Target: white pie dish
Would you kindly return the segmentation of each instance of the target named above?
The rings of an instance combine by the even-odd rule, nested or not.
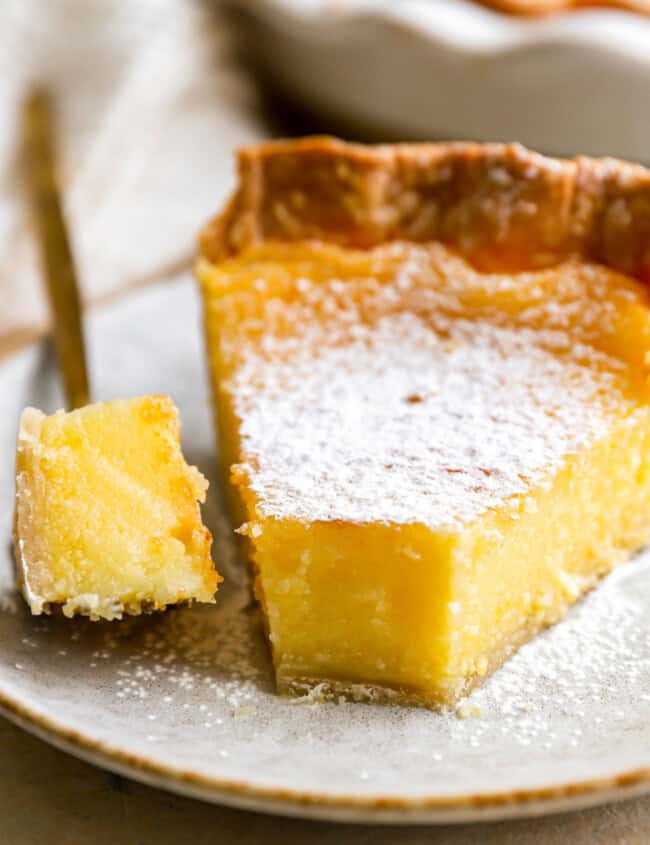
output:
[[[541,19],[527,19],[496,13],[469,0],[409,0],[399,3],[370,0],[228,0],[245,52],[276,86],[297,101],[358,134],[396,139],[461,139],[516,141],[554,155],[609,155],[650,162],[650,110],[646,107],[650,80],[650,18],[611,9],[593,9],[570,12]]]

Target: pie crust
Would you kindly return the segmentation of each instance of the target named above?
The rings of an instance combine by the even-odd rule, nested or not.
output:
[[[596,262],[650,283],[650,171],[642,166],[608,158],[579,157],[569,160],[546,157],[515,144],[436,143],[370,147],[345,143],[329,137],[273,142],[241,150],[239,157],[240,186],[225,211],[206,226],[200,237],[200,253],[212,263],[268,239],[287,241],[314,239],[365,249],[393,240],[421,242],[438,241],[452,246],[483,270],[517,270],[550,266],[570,257]]]
[[[455,143],[365,147],[327,138],[268,143],[240,151],[240,186],[227,208],[202,231],[197,272],[203,286],[208,344],[224,469],[231,472],[234,520],[249,539],[257,594],[265,610],[279,690],[302,693],[315,689],[336,696],[436,706],[451,706],[537,632],[560,618],[580,595],[647,541],[650,513],[645,437],[650,438],[646,351],[650,352],[650,313],[645,289],[630,277],[650,282],[650,171],[613,159],[556,160],[516,145]],[[486,622],[488,648],[448,671],[431,662],[423,685],[406,665],[421,642],[448,637],[430,626],[450,613],[457,638],[466,638],[463,619],[482,612],[471,587],[498,582],[502,540],[521,517],[520,527],[505,566],[525,580],[528,565],[542,574],[534,595],[515,585],[513,602],[499,609],[516,621],[505,634]],[[503,476],[517,455],[532,454],[543,440],[554,456],[515,474],[536,498],[530,507],[512,491],[499,493],[499,501],[520,509],[500,522],[501,504],[487,507],[496,518],[463,517],[484,551],[456,552],[448,543],[453,519],[442,519],[434,547],[418,531],[433,532],[434,514],[400,482],[414,477],[424,497],[433,496],[459,511]],[[626,400],[613,396],[607,362],[601,395],[621,409],[616,423],[606,410],[598,441],[586,433],[599,416],[597,392],[582,394],[577,382],[601,371],[601,352],[635,380]],[[371,626],[381,632],[391,589],[404,611],[390,676]],[[556,393],[569,370],[534,352],[546,348],[539,326],[579,357],[595,342],[596,358],[576,358],[567,393]],[[476,446],[513,423],[524,435],[484,461]],[[346,592],[365,597],[357,630],[338,635],[330,610],[338,604],[343,628],[357,611],[342,598]],[[339,357],[336,337],[343,324],[353,327],[359,345]],[[596,501],[590,520],[604,532],[602,543],[571,502]],[[534,526],[539,501],[549,523],[563,530],[541,539]],[[425,392],[409,392],[412,372],[432,377],[431,405]],[[546,466],[564,487],[535,486],[534,473]],[[613,465],[622,483],[616,492],[619,516],[613,517],[610,483]],[[353,644],[342,671],[335,665],[340,642]],[[419,330],[425,324],[441,342],[433,352]],[[470,586],[461,596],[454,572],[447,579],[447,560]],[[564,557],[558,565],[537,552],[546,544]],[[323,643],[313,666],[305,656],[324,630]],[[466,314],[454,304],[466,291],[472,301]],[[601,326],[614,345],[596,349]],[[470,449],[453,454],[455,433]],[[483,390],[478,417],[467,408]],[[298,632],[289,649],[280,629]],[[393,320],[403,301],[408,321]],[[539,400],[527,392],[541,378]],[[639,415],[618,427],[632,407]],[[447,307],[452,319],[434,326]],[[491,430],[494,409],[503,417]],[[418,457],[420,447],[439,457]],[[474,431],[461,428],[476,418]],[[353,416],[336,415],[349,406]],[[507,323],[493,323],[495,312]]]

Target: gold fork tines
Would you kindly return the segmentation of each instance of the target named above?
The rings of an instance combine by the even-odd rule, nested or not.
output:
[[[63,212],[56,172],[56,155],[54,138],[52,102],[43,89],[33,89],[26,98],[23,109],[24,149],[27,181],[30,193],[43,273],[48,293],[54,342],[68,408],[76,408],[88,403],[90,394],[88,380],[77,275]]]

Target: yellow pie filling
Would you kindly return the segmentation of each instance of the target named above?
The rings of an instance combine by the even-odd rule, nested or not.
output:
[[[504,274],[479,272],[442,244],[391,243],[363,251],[310,242],[266,242],[216,264],[200,260],[198,270],[204,294],[209,356],[224,469],[232,467],[233,513],[249,543],[257,593],[265,615],[279,690],[296,692],[314,688],[351,697],[450,706],[540,629],[558,620],[595,581],[647,542],[650,526],[650,395],[648,389],[650,312],[642,285],[605,267],[571,260],[543,270]]]
[[[207,482],[196,468],[187,465],[180,450],[178,413],[171,399],[160,395],[95,404],[67,413],[60,411],[48,417],[31,407],[23,411],[18,438],[16,474],[15,548],[19,584],[34,614],[60,604],[68,617],[77,614],[110,619],[192,599],[211,603],[219,580],[210,557],[211,535],[202,524],[198,502],[205,500]]]

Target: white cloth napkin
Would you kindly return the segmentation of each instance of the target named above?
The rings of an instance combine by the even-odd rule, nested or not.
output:
[[[29,80],[45,81],[54,92],[59,110],[59,143],[66,215],[71,229],[84,301],[96,302],[123,288],[149,281],[190,262],[198,228],[218,208],[234,184],[233,149],[264,134],[254,92],[233,61],[224,25],[214,4],[193,0],[4,0],[0,5],[0,342],[28,336],[47,327],[47,312],[18,164],[18,106]]]

